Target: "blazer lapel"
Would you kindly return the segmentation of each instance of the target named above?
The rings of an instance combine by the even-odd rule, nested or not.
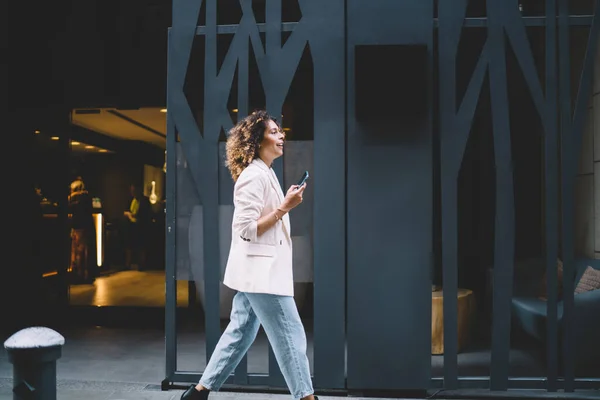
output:
[[[283,202],[285,196],[284,196],[283,192],[276,175],[272,168],[270,168],[269,171],[269,176],[271,184],[273,188],[276,192],[278,196],[280,201]]]
[[[267,166],[261,159],[257,158],[253,162],[268,174],[271,185],[273,189],[276,193],[278,197],[280,202],[283,202],[285,196],[282,190],[281,186],[273,169]],[[285,214],[282,220],[285,232],[289,240],[291,241],[291,232],[290,225],[289,214]]]
[[[280,184],[274,171],[271,167],[269,173],[272,188],[273,187],[277,194],[280,202],[284,202],[283,201],[285,197]],[[289,218],[289,214],[285,214],[282,219],[282,221],[284,226],[284,230],[291,241],[290,221]]]

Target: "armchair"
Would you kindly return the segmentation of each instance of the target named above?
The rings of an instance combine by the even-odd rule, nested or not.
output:
[[[543,260],[530,260],[523,263],[518,263],[515,267],[515,277],[512,304],[512,314],[515,325],[519,327],[529,335],[544,343],[546,338],[547,324],[547,301],[539,298],[537,293],[542,279],[545,266]],[[576,366],[585,366],[592,362],[600,366],[600,289],[574,295],[573,336],[573,345],[574,357]],[[578,259],[575,264],[576,272],[574,288],[576,287],[588,265],[600,271],[600,260],[588,259]],[[560,298],[557,305],[558,313],[559,347],[561,342],[564,329],[563,316],[563,302]],[[563,356],[563,352],[559,350],[559,358]]]

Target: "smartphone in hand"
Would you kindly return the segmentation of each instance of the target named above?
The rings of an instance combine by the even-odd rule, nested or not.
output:
[[[300,180],[298,181],[297,186],[301,186],[308,180],[309,176],[309,175],[308,171],[305,171]]]

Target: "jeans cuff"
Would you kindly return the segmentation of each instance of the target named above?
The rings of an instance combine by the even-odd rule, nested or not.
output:
[[[213,385],[211,385],[207,383],[201,379],[200,378],[199,384],[205,388],[210,391],[218,391],[214,389]]]
[[[300,395],[294,397],[298,400],[310,395],[312,395],[314,394],[314,390],[307,390],[309,391],[301,392]]]

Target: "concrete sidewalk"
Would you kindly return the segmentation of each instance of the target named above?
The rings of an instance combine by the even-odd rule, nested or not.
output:
[[[180,389],[174,389],[167,391],[162,391],[158,385],[151,385],[143,383],[111,382],[91,381],[58,380],[57,385],[57,400],[64,400],[178,400],[184,391]],[[219,392],[221,393],[211,393],[211,399],[216,400],[290,400],[289,395],[271,394]],[[0,378],[0,400],[13,400],[12,387],[12,380],[9,378]]]
[[[58,379],[57,384],[57,400],[179,400],[184,390],[180,389],[173,389],[162,392],[159,385],[143,383],[71,380]],[[595,400],[600,399],[600,391],[587,391],[572,393],[559,392],[550,394],[543,391],[532,391],[516,390],[500,393],[483,390],[471,390],[467,392],[453,391],[438,391],[432,394],[436,400],[450,399],[455,400],[490,400],[494,399],[513,400],[545,400],[549,399],[560,400]],[[271,394],[252,392],[248,393],[225,391],[211,393],[210,400],[291,400],[290,394]],[[13,400],[11,378],[0,378],[0,400]],[[396,398],[382,398],[351,396],[327,396],[319,395],[319,400],[403,400]]]
[[[57,400],[125,400],[142,399],[153,400],[180,399],[183,389],[164,391],[160,391],[160,382],[165,378],[165,335],[163,329],[151,329],[143,327],[131,328],[72,327],[59,330],[66,340],[62,356],[57,362]],[[567,394],[524,391],[494,392],[472,389],[455,391],[430,391],[436,400],[445,399],[486,399],[502,397],[512,399],[600,399],[600,391],[590,391]],[[178,327],[177,365],[179,370],[192,371],[202,371],[205,364],[205,339],[202,332]],[[268,349],[266,337],[260,334],[248,355],[248,372],[253,373],[268,373]],[[290,395],[282,394],[241,393],[229,391],[211,394],[211,400],[291,400]],[[12,400],[12,383],[13,365],[9,362],[5,351],[0,351],[0,400]],[[344,400],[344,397],[335,397],[330,392],[328,396],[319,396],[321,400]],[[346,398],[353,400],[365,399],[363,394],[355,394]],[[312,365],[312,350],[309,346],[309,359]],[[2,342],[11,335],[5,332]],[[381,400],[374,397],[368,400]]]
[[[59,380],[57,382],[57,400],[179,400],[184,390],[180,389],[173,389],[166,391],[161,391],[160,386],[152,384],[119,382]],[[228,392],[213,392],[210,396],[210,400],[292,400],[289,394],[279,394]],[[0,400],[12,400],[12,378],[0,378]],[[319,400],[342,400],[346,397],[323,396],[319,395]],[[383,399],[352,397],[352,400],[402,400],[400,399]]]

